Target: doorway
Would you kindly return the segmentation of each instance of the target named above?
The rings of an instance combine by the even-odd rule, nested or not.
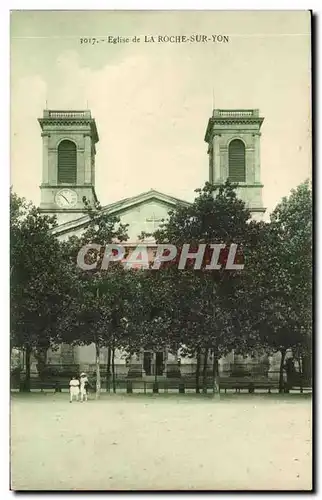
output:
[[[159,376],[163,375],[164,369],[164,352],[162,351],[158,351],[160,352],[153,353],[153,351],[144,351],[143,360],[143,368],[147,376],[155,375]]]
[[[156,375],[160,375],[159,376],[163,375],[164,367],[164,355],[163,351],[160,351],[156,353],[155,358],[155,365]]]
[[[151,351],[144,351],[143,362],[143,368],[144,370],[146,375],[148,376],[152,375],[152,355],[153,355]]]

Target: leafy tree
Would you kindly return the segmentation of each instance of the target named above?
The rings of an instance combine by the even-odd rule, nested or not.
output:
[[[244,273],[243,293],[246,305],[243,314],[248,317],[254,333],[259,335],[261,345],[269,351],[281,353],[279,384],[281,393],[283,389],[283,374],[286,353],[290,348],[295,353],[299,351],[304,359],[311,350],[312,313],[312,277],[312,202],[310,186],[307,181],[291,192],[289,198],[284,198],[271,215],[271,222],[260,226],[260,244],[255,252],[250,255],[249,269],[248,273]]]
[[[132,291],[128,299],[132,306],[128,310],[127,316],[128,322],[126,332],[122,340],[122,347],[131,355],[139,353],[142,348],[156,352],[162,350],[171,345],[171,340],[169,327],[170,325],[168,310],[171,297],[165,294],[166,288],[165,275],[156,271],[148,270],[133,269],[126,271],[131,284],[127,289]],[[157,381],[157,374],[155,371],[155,381]]]
[[[112,352],[113,357],[116,346],[116,332],[121,326],[121,319],[123,315],[123,310],[120,292],[125,273],[122,265],[117,263],[111,264],[105,269],[102,265],[106,246],[110,244],[127,240],[127,225],[121,224],[120,219],[104,212],[98,203],[93,208],[84,199],[89,218],[83,234],[79,238],[72,236],[64,246],[65,253],[73,264],[79,281],[78,293],[74,302],[73,313],[70,317],[69,326],[65,329],[64,341],[71,344],[86,345],[94,343],[96,352],[95,360],[96,366],[96,394],[99,398],[101,389],[100,354],[102,347],[108,347]],[[97,245],[98,249],[93,248],[89,249],[85,256],[85,264],[94,264],[94,268],[90,270],[85,270],[75,265],[79,251],[86,245]]]
[[[218,359],[233,348],[243,349],[245,345],[244,333],[239,321],[238,307],[236,303],[241,280],[241,271],[223,269],[208,271],[204,269],[198,271],[193,269],[191,259],[184,270],[177,270],[178,257],[174,266],[162,266],[160,271],[170,274],[163,296],[170,295],[172,299],[167,310],[175,345],[184,345],[183,354],[190,356],[197,354],[198,361],[202,353],[203,364],[203,384],[205,390],[208,358],[210,351],[214,356],[214,379],[217,379]],[[197,197],[191,206],[179,206],[170,212],[168,221],[154,234],[158,243],[172,244],[181,249],[185,243],[189,243],[192,250],[200,244],[222,244],[228,247],[233,243],[241,247],[249,243],[256,244],[254,224],[250,225],[250,213],[243,202],[237,198],[234,187],[228,183],[220,187],[216,187],[208,183],[201,189],[197,190]],[[227,248],[220,254],[220,261],[223,265],[227,259]],[[197,367],[197,391],[199,378],[199,361]],[[238,254],[237,259],[240,264],[244,256]],[[204,264],[209,261],[209,255],[205,257]],[[171,343],[171,338],[167,340]]]
[[[45,367],[47,351],[49,347],[58,345],[60,341],[60,323],[63,317],[67,314],[72,294],[72,286],[71,275],[62,254],[60,243],[51,231],[56,225],[55,218],[42,215],[40,211],[30,203],[11,192],[10,207],[10,228],[11,234],[10,257],[10,265],[11,281],[10,285],[11,301],[11,347],[25,349],[26,367],[26,377],[25,390],[30,390],[30,358],[33,351],[38,362],[38,370],[41,377]]]
[[[288,282],[288,288],[292,308],[296,311],[301,323],[300,330],[302,337],[302,352],[308,355],[311,351],[312,321],[312,193],[309,181],[306,181],[293,190],[288,198],[283,198],[282,202],[276,207],[271,217],[272,225],[278,234],[282,260],[281,264],[286,271],[284,275],[284,282]]]

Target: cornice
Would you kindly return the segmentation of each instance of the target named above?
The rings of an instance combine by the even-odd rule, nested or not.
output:
[[[237,188],[262,188],[265,186],[261,183],[245,183],[239,182],[241,183],[235,183],[231,182],[232,185]],[[214,182],[214,186],[219,187],[223,185],[224,184],[216,182],[215,184]]]
[[[209,119],[204,140],[208,143],[212,140],[213,131],[216,126],[222,126],[243,125],[258,125],[260,128],[265,118],[257,117],[213,117]],[[218,132],[220,131],[214,133],[218,135],[225,130]],[[251,133],[256,133],[255,131]]]
[[[64,183],[60,184],[50,184],[46,183],[48,184],[41,184],[40,187],[42,189],[61,189],[68,188],[73,190],[81,188],[90,188],[95,189],[94,185],[92,183],[75,185],[75,184]]]
[[[69,127],[84,126],[89,126],[91,130],[91,135],[93,139],[94,143],[98,142],[99,138],[94,118],[53,118],[49,117],[47,118],[39,118],[38,121],[43,131],[43,127],[58,127],[60,128],[65,126]],[[76,130],[72,132],[84,133],[83,129],[78,131]]]

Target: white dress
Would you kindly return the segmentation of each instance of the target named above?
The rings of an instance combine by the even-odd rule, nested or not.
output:
[[[85,385],[88,381],[88,379],[86,375],[85,377],[81,377],[80,380],[80,391],[82,395],[86,395],[87,393]]]
[[[73,379],[70,382],[70,392],[72,396],[78,396],[79,394],[79,380]]]

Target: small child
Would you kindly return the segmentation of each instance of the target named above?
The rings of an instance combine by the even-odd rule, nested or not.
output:
[[[80,386],[79,380],[75,377],[77,376],[73,376],[69,383],[70,389],[70,403],[72,403],[74,395],[76,400],[77,401],[78,401],[79,395],[79,384]]]
[[[87,393],[88,379],[85,373],[81,373],[80,378],[80,399],[82,403],[85,398],[85,401],[87,401]]]

